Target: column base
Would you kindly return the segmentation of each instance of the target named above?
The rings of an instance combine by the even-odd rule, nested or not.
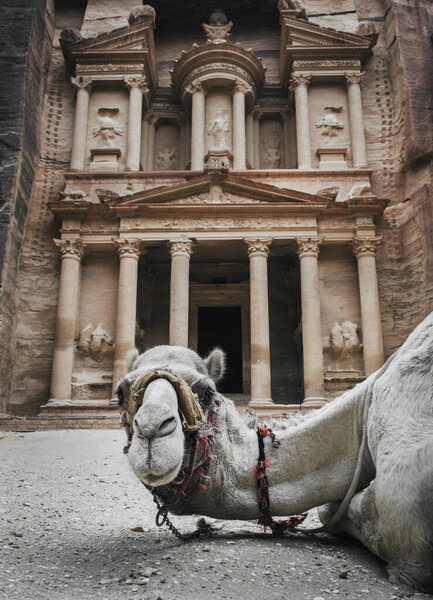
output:
[[[327,404],[327,402],[326,398],[322,397],[306,397],[301,405],[302,408],[320,408],[326,404]]]

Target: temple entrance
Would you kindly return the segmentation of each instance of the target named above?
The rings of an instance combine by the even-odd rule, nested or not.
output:
[[[198,308],[198,320],[197,343],[198,354],[205,357],[216,345],[226,352],[227,358],[227,369],[224,377],[217,387],[223,393],[243,393],[242,348],[241,306],[207,306]]]

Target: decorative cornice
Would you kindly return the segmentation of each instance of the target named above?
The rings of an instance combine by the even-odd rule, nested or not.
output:
[[[255,256],[262,256],[267,258],[269,254],[270,250],[270,246],[273,242],[273,238],[264,238],[262,239],[243,239],[247,245],[248,255],[250,259]]]
[[[378,246],[381,244],[383,237],[379,237],[369,238],[353,238],[353,252],[358,259],[364,256],[375,256]]]
[[[301,85],[307,87],[308,87],[310,83],[312,78],[311,74],[306,75],[304,74],[294,74],[291,78],[289,87],[290,91],[294,91],[296,87],[301,86]]]
[[[188,240],[171,240],[167,243],[170,253],[172,257],[181,255],[182,256],[186,256],[188,259],[193,253],[192,247],[193,241],[186,239]]]
[[[345,73],[345,76],[346,84],[350,86],[355,84],[360,85],[364,78],[365,74],[366,73],[355,73],[353,74]]]
[[[79,261],[83,258],[84,245],[81,239],[54,239],[54,242],[59,249],[61,254],[62,260],[66,258],[71,258]]]
[[[83,76],[78,76],[76,77],[71,77],[70,80],[72,85],[78,89],[85,89],[89,92],[92,85],[92,79],[91,77]]]
[[[147,79],[143,76],[138,76],[133,75],[129,76],[125,76],[123,79],[126,86],[129,90],[136,88],[140,89],[144,93],[149,92],[149,88],[147,84]]]
[[[140,250],[141,240],[135,239],[117,239],[113,238],[112,240],[117,248],[120,259],[127,257],[137,259],[146,252]]]
[[[317,258],[319,255],[319,245],[323,242],[323,238],[315,238],[310,237],[306,238],[295,238],[298,246],[298,254],[300,259],[308,256]]]

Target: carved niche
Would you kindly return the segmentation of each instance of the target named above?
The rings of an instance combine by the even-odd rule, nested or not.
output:
[[[154,168],[155,170],[166,171],[179,169],[180,147],[180,134],[178,125],[173,122],[167,121],[168,122],[163,122],[157,127],[155,135],[155,145]]]
[[[284,145],[283,128],[282,121],[276,118],[265,119],[261,122],[260,129],[260,162],[261,168],[270,169],[277,169],[285,167]]]

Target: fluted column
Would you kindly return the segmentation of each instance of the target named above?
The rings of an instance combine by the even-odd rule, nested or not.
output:
[[[188,347],[188,333],[189,297],[189,273],[190,257],[192,253],[192,240],[184,239],[186,240],[172,240],[168,242],[171,258],[170,310],[169,344]]]
[[[188,92],[192,94],[192,109],[191,132],[191,170],[203,170],[205,147],[204,135],[205,133],[205,91],[202,84],[200,82],[189,86]]]
[[[74,171],[80,171],[84,170],[88,122],[88,111],[90,92],[92,81],[90,77],[78,76],[80,77],[71,77],[71,82],[77,89],[75,111],[75,115],[72,144],[70,169]]]
[[[321,318],[318,267],[319,244],[323,241],[318,238],[309,238],[305,239],[296,239],[298,246],[298,252],[300,260],[301,284],[302,326],[304,383],[304,404],[320,405],[324,403],[324,374],[322,340]]]
[[[269,318],[268,295],[268,269],[267,262],[272,238],[260,239],[245,240],[248,248],[248,255],[250,259],[250,299],[251,337],[251,397],[250,406],[256,406],[263,403],[271,403],[271,377],[270,354]]]
[[[246,170],[246,139],[245,116],[245,96],[248,92],[250,88],[243,82],[236,81],[233,93],[233,170]]]
[[[58,304],[57,309],[55,345],[52,369],[51,384],[51,400],[66,400],[71,398],[71,389],[74,354],[74,343],[80,281],[80,265],[83,254],[83,242],[77,238],[70,240],[54,240],[61,253],[61,265]]]
[[[381,367],[384,361],[383,342],[378,287],[376,265],[376,250],[382,240],[381,236],[373,238],[355,238],[353,241],[353,250],[358,262],[358,270],[360,294],[363,344],[365,372],[366,376],[374,372]]]
[[[155,152],[155,129],[158,118],[154,113],[148,112],[145,117],[149,125],[148,129],[147,150],[147,170],[152,172],[154,168]]]
[[[345,76],[348,92],[348,97],[350,120],[350,126],[352,147],[353,167],[358,168],[367,167],[367,155],[364,128],[364,124],[361,93],[360,85],[364,77],[364,72],[357,74],[346,74]]]
[[[114,239],[113,241],[117,247],[119,258],[118,296],[117,303],[116,322],[115,345],[113,375],[113,393],[114,393],[118,382],[126,373],[127,366],[126,361],[126,355],[128,351],[135,347],[136,310],[137,294],[138,260],[140,256],[140,240],[122,239]]]
[[[127,140],[126,171],[138,171],[140,164],[141,136],[142,104],[143,92],[148,89],[145,77],[135,76],[128,76],[123,79],[129,91],[128,135]]]
[[[253,112],[254,118],[254,165],[255,169],[260,169],[261,166],[260,161],[260,120],[263,113],[256,106]]]
[[[308,94],[308,86],[311,80],[311,75],[293,75],[291,79],[290,88],[295,93],[295,108],[297,141],[298,169],[312,169],[310,130]]]

